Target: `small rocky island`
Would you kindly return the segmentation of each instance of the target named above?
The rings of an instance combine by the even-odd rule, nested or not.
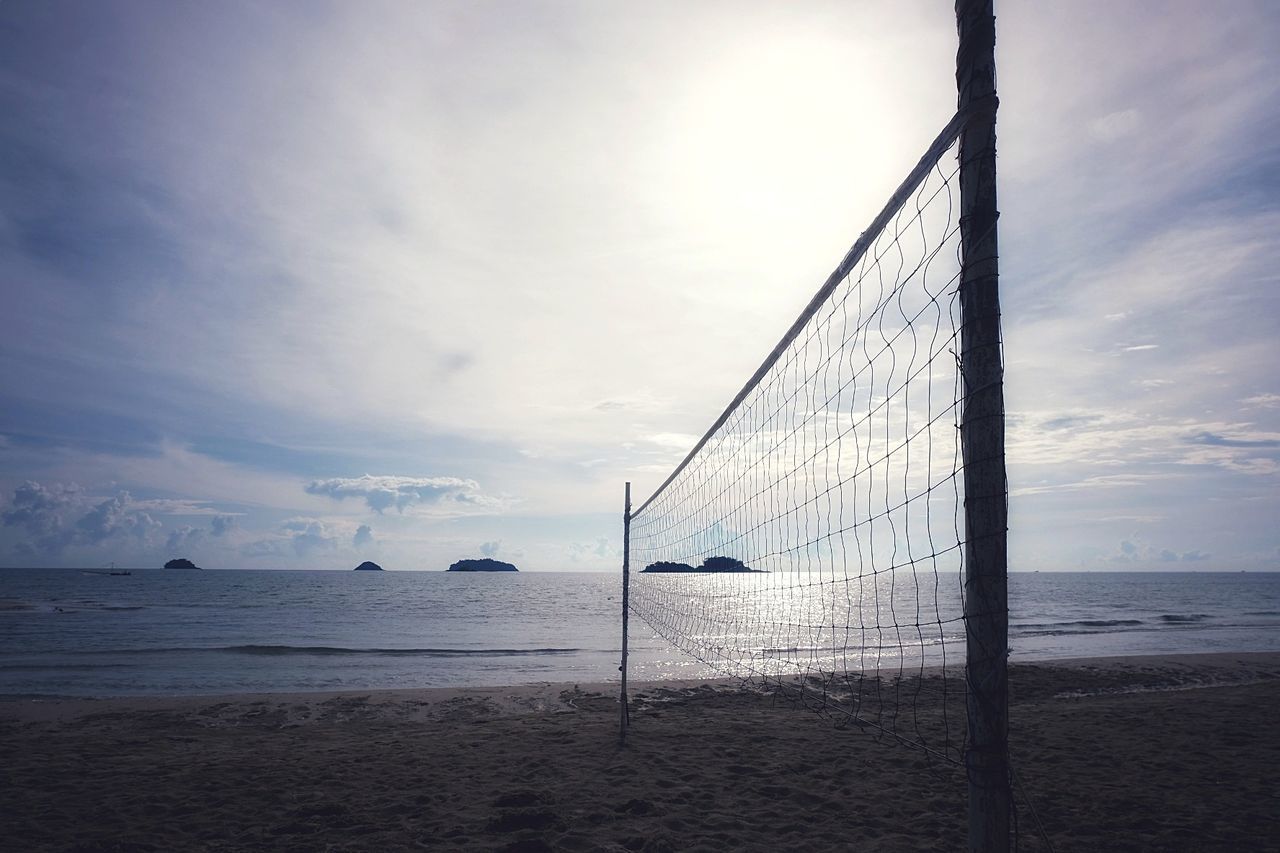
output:
[[[355,567],[354,571],[384,571],[380,565],[370,561],[366,561]]]
[[[721,556],[713,556],[705,559],[701,565],[697,567],[684,563],[661,561],[649,564],[641,571],[647,573],[767,573],[767,570],[750,569],[741,561],[734,558]]]
[[[178,558],[170,560],[164,564],[164,569],[174,569],[197,570],[201,569],[189,560],[184,558]]]
[[[479,559],[465,559],[457,561],[448,568],[448,572],[517,572],[518,570],[513,564],[488,558]]]

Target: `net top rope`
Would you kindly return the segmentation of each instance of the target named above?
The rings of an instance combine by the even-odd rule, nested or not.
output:
[[[630,513],[632,519],[640,515],[679,475],[730,417],[733,412],[758,385],[808,323],[857,265],[893,217],[916,190],[947,149],[951,147],[969,122],[977,118],[984,118],[994,114],[998,107],[998,98],[993,94],[972,101],[956,112],[869,226],[860,236],[781,339],[712,425],[671,473],[641,505]]]

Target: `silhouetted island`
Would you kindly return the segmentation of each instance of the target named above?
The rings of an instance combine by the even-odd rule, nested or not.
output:
[[[447,571],[454,572],[518,572],[517,568],[512,564],[488,558],[468,559],[460,560],[451,565]]]
[[[184,558],[179,558],[170,560],[164,564],[164,569],[179,569],[197,570],[201,569],[189,560]]]
[[[713,556],[705,559],[701,565],[697,567],[684,563],[660,561],[648,565],[641,571],[648,573],[767,573],[767,570],[750,569],[741,561],[731,557]]]
[[[366,561],[355,567],[354,571],[383,571],[383,568],[379,565],[370,561]]]

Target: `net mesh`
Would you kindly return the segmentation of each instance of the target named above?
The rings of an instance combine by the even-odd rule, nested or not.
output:
[[[963,731],[962,472],[958,427],[961,392],[958,362],[960,227],[955,142],[941,138],[917,170],[919,184],[905,188],[850,254],[806,312],[721,419],[661,488],[630,517],[631,610],[665,640],[727,677],[770,685],[819,712],[865,726],[954,763],[961,753],[952,729]]]

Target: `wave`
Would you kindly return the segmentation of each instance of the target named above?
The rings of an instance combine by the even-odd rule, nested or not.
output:
[[[1088,620],[1080,620],[1058,623],[1054,625],[1069,626],[1094,627],[1113,627],[1134,626],[1144,624],[1143,620],[1139,619],[1092,619]]]
[[[20,663],[8,664],[0,663],[0,672],[22,672],[31,671],[35,672],[58,671],[95,671],[111,668],[126,668],[133,665],[125,663],[92,664],[84,663]]]
[[[303,655],[312,656],[463,657],[470,656],[493,656],[497,657],[518,656],[563,655],[582,653],[589,650],[577,648],[544,648],[522,649],[498,648],[464,649],[442,648],[358,648],[329,646],[256,645],[258,644],[205,647],[172,647],[106,650],[102,649],[86,650],[80,654],[104,655],[147,655],[185,653],[228,654],[267,656]]]
[[[440,657],[463,656],[508,656],[576,654],[585,649],[567,648],[505,649],[497,648],[473,649],[423,648],[356,648],[321,646],[257,645],[225,646],[218,650],[251,655],[288,655],[293,654],[316,655],[355,655]]]
[[[1055,622],[1023,623],[1010,622],[1010,633],[1015,636],[1062,636],[1124,632],[1150,632],[1182,628],[1209,627],[1203,623],[1222,618],[1202,613],[1185,614],[1162,614],[1150,619],[1090,619]],[[1235,628],[1255,627],[1247,624],[1229,622],[1220,623],[1220,627]]]
[[[1064,629],[1076,627],[1091,628],[1122,627],[1131,627],[1146,624],[1142,619],[1089,619],[1058,622],[1040,623],[1011,623],[1010,628],[1014,630],[1031,629]]]
[[[805,655],[824,655],[856,657],[866,657],[878,654],[887,655],[894,655],[901,651],[935,647],[943,643],[939,638],[926,636],[923,640],[916,638],[908,638],[904,643],[885,642],[860,646],[853,642],[846,646],[805,646],[771,647],[762,648],[753,654],[765,657],[783,657]],[[947,638],[948,642],[963,641],[963,634]]]
[[[52,599],[48,602],[37,605],[22,602],[0,601],[0,611],[39,611],[43,613],[115,612],[137,611],[150,609],[146,605],[116,604],[91,600],[72,600]]]

